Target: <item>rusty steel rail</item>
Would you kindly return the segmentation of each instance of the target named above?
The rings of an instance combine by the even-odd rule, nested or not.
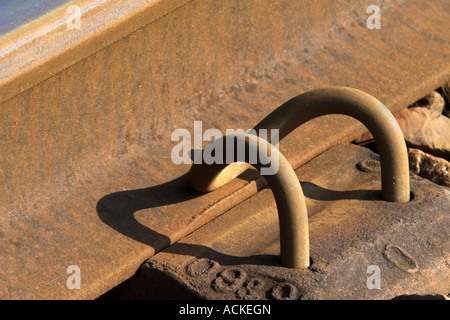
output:
[[[265,185],[264,179],[250,171],[213,192],[203,195],[190,187],[187,174],[190,165],[175,165],[169,157],[174,144],[169,138],[175,129],[184,128],[192,132],[194,120],[202,120],[205,128],[249,128],[290,98],[317,88],[340,85],[359,89],[381,100],[394,115],[450,79],[450,34],[441,31],[450,28],[450,4],[447,0],[421,1],[380,1],[382,25],[378,31],[366,27],[368,4],[366,0],[279,0],[218,1],[214,0],[117,0],[104,1],[85,0],[69,2],[81,8],[81,29],[69,29],[66,24],[67,12],[65,6],[2,37],[0,45],[0,299],[89,299],[97,297],[131,277],[145,260],[261,190]],[[309,121],[284,138],[280,151],[296,169],[338,143],[352,141],[367,131],[357,120],[342,115],[328,115]],[[70,290],[67,286],[67,268],[77,264],[81,271],[81,290]]]
[[[224,173],[232,162],[226,162],[228,150],[226,140],[233,141],[233,146],[244,145],[244,154],[234,153],[233,163],[240,159],[250,162],[250,155],[257,155],[255,163],[249,163],[259,170],[260,174],[264,176],[272,190],[277,205],[279,220],[281,262],[284,267],[300,269],[307,268],[310,262],[309,247],[308,214],[302,189],[295,173],[288,161],[276,148],[271,146],[266,140],[250,134],[231,134],[216,140],[207,147],[204,152],[214,149],[217,153],[222,147],[223,160],[221,164],[214,163],[209,165],[203,164],[193,164],[189,174],[191,184],[198,189],[202,190],[203,186],[201,182],[210,181],[223,178]],[[275,162],[277,162],[277,171],[264,174],[262,168],[266,164]],[[265,152],[260,152],[262,147],[270,152],[270,156]]]
[[[397,202],[408,202],[410,198],[409,173],[408,155],[405,141],[401,130],[396,120],[387,107],[375,98],[359,90],[343,87],[332,87],[319,89],[304,93],[288,101],[272,112],[254,127],[257,134],[262,128],[268,131],[278,128],[280,140],[301,125],[315,118],[328,114],[342,114],[354,117],[363,123],[373,135],[376,140],[381,159],[382,169],[382,196],[386,201]],[[229,182],[232,178],[239,176],[246,168],[238,168],[242,170],[230,173],[226,166],[210,166],[205,163],[200,166],[194,164],[190,172],[191,182],[196,189],[203,192],[209,192]],[[271,136],[266,137],[270,143]]]

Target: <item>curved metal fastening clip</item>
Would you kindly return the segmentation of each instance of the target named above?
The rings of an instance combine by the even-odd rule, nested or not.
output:
[[[303,192],[298,179],[293,169],[287,160],[276,148],[271,146],[267,141],[254,135],[246,134],[231,134],[216,140],[206,147],[202,152],[225,151],[226,139],[233,139],[233,146],[245,145],[245,155],[234,152],[233,162],[240,161],[250,162],[264,176],[272,190],[278,210],[280,234],[281,264],[286,267],[300,269],[309,267],[309,235],[307,210]],[[236,166],[242,169],[242,164],[236,163],[227,165],[225,160],[221,162],[225,164],[193,164],[189,173],[190,183],[198,190],[204,190],[204,184],[224,177],[228,180],[233,180]],[[274,161],[278,162],[275,174],[264,174],[264,164],[268,164]],[[249,160],[251,154],[256,155],[259,160],[255,163]],[[270,151],[270,156],[265,152],[260,152],[261,147]],[[225,152],[221,153],[225,157]],[[245,168],[249,167],[246,163]],[[227,172],[231,173],[230,177]]]
[[[343,87],[330,87],[307,92],[288,101],[271,113],[254,127],[257,134],[260,129],[279,129],[279,140],[283,138],[300,125],[314,118],[328,114],[344,114],[355,118],[364,124],[374,136],[380,154],[382,181],[382,196],[384,200],[392,202],[408,202],[410,198],[409,169],[407,149],[402,132],[391,112],[379,101],[370,95],[355,89]],[[273,176],[269,175],[265,176],[275,196],[280,220],[280,233],[282,265],[293,268],[304,268],[309,266],[309,240],[308,223],[303,192],[292,168],[284,157],[274,148],[270,148],[279,154],[280,162],[279,173]],[[193,187],[202,192],[210,192],[229,182],[247,169],[248,165],[243,166],[234,164],[227,165],[225,160],[222,164],[194,164],[189,173],[190,181]],[[267,141],[250,135],[233,135],[239,140],[243,140],[248,148],[257,148],[257,142],[265,141],[270,146],[270,134]],[[214,146],[220,139],[215,141],[207,147]]]
[[[355,118],[364,124],[375,138],[380,156],[382,181],[382,198],[387,201],[394,202],[408,202],[410,198],[409,167],[407,150],[403,134],[391,112],[378,100],[372,96],[359,90],[345,87],[330,87],[314,90],[304,93],[286,102],[271,113],[254,127],[257,133],[262,129],[279,129],[279,139],[282,139],[299,126],[314,118],[329,114],[343,114]],[[217,174],[214,180],[209,180],[199,176],[193,178],[198,186],[197,190],[204,192],[212,191],[225,184],[243,172],[247,168],[243,167],[228,168],[224,167],[222,175]],[[270,134],[267,140],[270,142]]]

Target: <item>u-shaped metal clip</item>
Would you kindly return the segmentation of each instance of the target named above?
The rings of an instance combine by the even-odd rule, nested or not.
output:
[[[382,182],[382,196],[384,200],[392,202],[408,202],[410,198],[409,167],[407,150],[403,134],[391,112],[379,101],[370,95],[359,90],[345,87],[329,87],[306,92],[288,101],[271,113],[254,127],[257,133],[260,129],[279,129],[279,139],[281,140],[296,128],[306,122],[317,117],[328,114],[344,114],[355,118],[364,124],[375,138],[380,155]],[[221,165],[194,164],[190,171],[190,180],[193,187],[202,192],[209,192],[227,183],[245,171],[246,167]],[[301,238],[308,241],[307,245],[295,243],[285,245],[291,249],[283,251],[283,242],[282,244],[282,264],[287,267],[298,268],[308,267],[309,263],[309,237],[302,234]],[[281,204],[280,199],[277,203],[280,219],[280,231],[283,224],[290,225],[290,221],[281,221],[280,208],[296,206],[286,202]],[[288,253],[300,257],[298,262],[283,255]],[[296,199],[288,198],[300,203],[304,203],[302,191],[300,196]],[[293,235],[285,236],[287,242],[297,239]],[[296,219],[289,214],[283,214],[283,218]],[[275,195],[277,191],[276,184],[271,188]],[[307,218],[302,217],[299,221],[307,222]],[[301,226],[301,230],[308,230],[307,226]],[[292,170],[287,160],[286,165]],[[280,153],[280,159],[285,159]],[[282,231],[281,238],[285,237]],[[306,250],[308,254],[306,263]],[[270,135],[267,142],[270,143]],[[286,187],[280,186],[281,190]],[[299,252],[305,248],[303,252]]]
[[[278,150],[265,140],[254,135],[246,134],[231,134],[216,140],[206,147],[203,152],[208,152],[212,149],[221,151],[224,158],[226,157],[226,139],[233,141],[232,146],[241,145],[245,146],[245,155],[234,153],[233,162],[240,161],[245,161],[255,167],[264,176],[272,190],[276,203],[279,217],[280,237],[281,263],[285,267],[301,269],[309,266],[309,234],[307,210],[303,192],[295,172],[287,160]],[[205,185],[209,185],[215,181],[232,180],[235,176],[233,175],[241,170],[233,170],[235,164],[242,168],[238,163],[231,164],[230,161],[220,161],[225,164],[214,163],[209,165],[201,164],[193,164],[189,173],[190,183],[198,190],[204,190]],[[263,168],[274,160],[278,162],[276,169],[273,173],[265,174]],[[256,155],[257,161],[249,161],[251,154]],[[270,156],[265,152],[260,152],[261,147],[270,152]]]

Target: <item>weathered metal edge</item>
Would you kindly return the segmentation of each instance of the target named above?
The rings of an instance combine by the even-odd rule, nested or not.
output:
[[[43,25],[34,21],[2,37],[4,44],[0,49],[0,102],[5,101],[64,70],[98,51],[127,36],[133,32],[147,25],[180,8],[192,0],[182,0],[172,1],[156,0],[144,1],[140,5],[128,0],[100,2],[92,0],[79,2],[75,0],[37,19],[45,24]],[[79,5],[81,9],[87,10],[82,16],[82,23],[87,26],[79,30],[67,28],[65,21],[69,15],[63,9],[71,5]],[[112,13],[116,13],[118,17],[113,17],[106,24],[102,19]],[[20,47],[16,46],[18,42],[23,42]],[[11,65],[11,60],[15,61]]]

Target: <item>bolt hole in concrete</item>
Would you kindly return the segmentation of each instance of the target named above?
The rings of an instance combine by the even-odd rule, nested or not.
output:
[[[381,168],[380,161],[375,159],[366,159],[357,163],[356,166],[357,170],[367,173],[376,172],[381,172]],[[420,201],[423,197],[420,196],[420,192],[412,191],[410,193],[410,201],[408,202],[415,202]],[[378,195],[378,199],[383,200],[380,192]],[[414,176],[411,176],[411,179],[414,180]],[[414,174],[414,170],[409,170],[412,171]]]
[[[314,262],[312,257],[310,257],[310,261],[309,265],[307,269],[308,269],[314,272],[318,271],[319,270],[315,267],[314,266]],[[278,266],[283,266],[281,262],[281,258],[279,257],[276,258],[276,264],[277,262]],[[381,198],[381,193],[380,196]]]

